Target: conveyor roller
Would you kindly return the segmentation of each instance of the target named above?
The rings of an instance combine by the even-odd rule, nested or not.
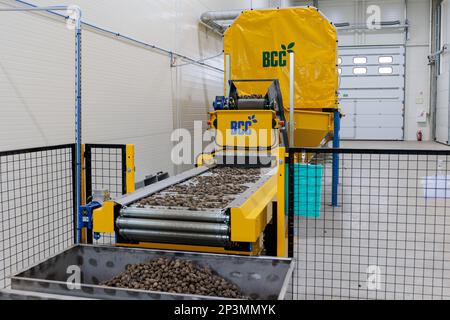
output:
[[[173,177],[172,181],[164,181],[159,185],[149,186],[127,197],[126,201],[121,201],[122,206],[115,221],[115,227],[119,236],[118,243],[140,242],[212,246],[224,247],[229,245],[231,235],[229,206],[262,177],[260,168],[239,168],[218,166],[202,171],[195,169],[178,177]],[[219,196],[213,194],[219,192]]]
[[[165,243],[173,243],[184,244],[188,243],[192,245],[223,246],[229,241],[229,236],[208,234],[190,233],[180,232],[158,231],[130,229],[121,229],[119,232],[121,236],[129,240],[138,242],[143,241]]]
[[[267,103],[265,99],[239,99],[237,103],[237,106],[239,110],[263,110],[267,108]]]
[[[206,234],[210,234],[227,235],[229,232],[229,228],[226,224],[214,223],[197,222],[181,221],[159,220],[145,219],[125,218],[119,217],[116,222],[119,229],[132,229],[162,231],[185,232],[189,232]]]
[[[120,215],[123,217],[150,219],[174,220],[183,221],[213,222],[221,223],[228,220],[228,216],[224,215],[221,211],[188,211],[174,210],[151,208],[144,208],[131,207],[120,210]]]

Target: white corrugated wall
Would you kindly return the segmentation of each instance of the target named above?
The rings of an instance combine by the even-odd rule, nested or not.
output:
[[[172,68],[168,56],[88,30],[83,30],[82,46],[83,116],[83,143],[130,143],[136,145],[137,180],[161,170],[173,173],[186,168],[175,168],[170,159],[171,147],[170,136],[175,127],[192,129],[195,120],[202,120],[206,126],[207,113],[215,95],[222,94],[223,73],[213,69],[195,65],[188,65]],[[32,13],[1,12],[0,25],[0,150],[6,150],[74,142],[74,32],[68,29],[60,19],[53,19],[47,15]],[[226,10],[249,7],[251,1],[231,1],[197,0],[193,1],[171,0],[167,1],[119,0],[74,0],[68,1],[28,0],[35,5],[77,4],[83,9],[83,21],[198,59],[213,56],[222,52],[222,38],[198,24],[202,12],[210,10]],[[222,69],[223,60],[221,56],[206,62]],[[19,5],[11,0],[0,0],[0,6]],[[185,64],[180,59],[176,64]]]
[[[73,142],[74,128],[73,124],[74,112],[74,49],[73,33],[64,28],[62,23],[26,13],[20,13],[2,12],[0,20],[0,149],[5,150],[33,146],[40,146]]]

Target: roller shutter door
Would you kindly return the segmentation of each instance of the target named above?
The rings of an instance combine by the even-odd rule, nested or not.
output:
[[[342,122],[342,139],[357,140],[403,140],[404,136],[405,64],[405,48],[401,46],[372,46],[368,47],[341,47],[339,61],[340,83],[340,104],[346,116]]]

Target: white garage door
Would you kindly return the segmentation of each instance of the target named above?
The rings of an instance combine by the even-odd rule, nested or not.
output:
[[[449,111],[450,105],[450,53],[447,51],[441,56],[438,68],[437,91],[436,123],[436,140],[442,143],[449,144],[450,139],[449,118],[450,116]],[[450,0],[445,0],[441,5],[441,41],[440,49],[446,44],[450,44]]]
[[[405,87],[405,50],[403,46],[378,46],[362,47],[340,47],[339,69],[340,75],[340,103],[345,115],[342,122],[342,139],[370,140],[403,140]]]

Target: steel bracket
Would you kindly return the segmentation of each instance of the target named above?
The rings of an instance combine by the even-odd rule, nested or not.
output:
[[[78,216],[78,230],[85,228],[92,230],[93,228],[93,211],[98,208],[102,206],[99,202],[93,201],[86,205],[82,206],[80,206],[80,208]]]

